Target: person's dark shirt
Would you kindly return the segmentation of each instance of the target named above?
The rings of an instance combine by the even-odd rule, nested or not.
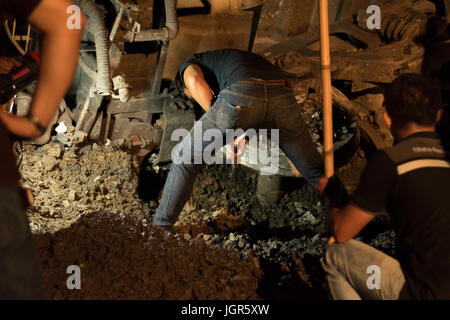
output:
[[[405,276],[406,282],[400,295],[400,299],[450,299],[450,174],[449,151],[444,148],[442,142],[435,133],[423,133],[415,134],[400,142],[394,146],[378,152],[370,159],[361,177],[360,184],[352,199],[352,203],[367,212],[375,214],[380,214],[386,211],[390,215],[397,238],[398,258]]]
[[[20,176],[17,169],[14,155],[13,155],[11,142],[9,138],[9,134],[1,120],[0,123],[0,188],[15,184],[16,184]],[[39,4],[40,0],[0,0],[0,18],[6,15],[16,17],[22,20],[26,20],[31,13],[35,8]]]
[[[27,20],[27,19],[31,13],[42,0],[0,0],[0,13],[2,17],[5,14],[21,20]]]
[[[207,82],[216,95],[225,88],[239,81],[251,78],[256,78],[266,80],[277,80],[284,79],[282,72],[268,61],[259,55],[235,49],[222,49],[220,50],[210,51],[194,54],[183,63],[179,70],[182,80],[186,68],[190,65],[195,64],[201,68],[204,74],[206,82]]]

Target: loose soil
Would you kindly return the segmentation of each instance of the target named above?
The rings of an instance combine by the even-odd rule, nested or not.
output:
[[[207,246],[203,240],[185,238],[182,234],[171,233],[152,226],[148,220],[124,215],[99,212],[81,217],[75,224],[54,234],[49,233],[37,236],[36,240],[43,268],[45,281],[50,299],[228,299],[258,299],[257,288],[262,275],[257,258],[241,254],[236,250],[227,250],[219,246]],[[70,274],[65,273],[69,265],[79,265],[81,273],[81,290],[69,290],[65,284]]]

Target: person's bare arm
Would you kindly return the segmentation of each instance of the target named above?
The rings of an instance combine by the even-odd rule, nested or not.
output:
[[[341,243],[345,242],[351,239],[357,235],[374,217],[374,215],[364,211],[356,206],[349,204],[341,210],[333,207],[330,211],[329,221],[330,225],[330,230],[332,234],[332,242],[334,242],[333,237],[336,242]]]
[[[30,113],[34,119],[40,123],[43,127],[47,126],[57,111],[58,107],[70,85],[74,74],[78,59],[78,55],[82,33],[85,25],[86,18],[82,15],[80,29],[68,29],[66,23],[69,15],[66,11],[69,6],[74,4],[68,0],[42,0],[32,12],[28,19],[30,23],[40,30],[44,34],[42,47],[40,73],[38,81],[38,85],[30,108]],[[14,116],[3,113],[0,116],[3,121],[10,132],[18,136],[29,139],[33,139],[39,137],[42,133],[27,118],[23,117]]]
[[[184,81],[189,92],[192,98],[207,112],[211,107],[211,103],[213,98],[212,90],[206,81],[203,73],[201,69],[198,65],[192,64],[186,68],[183,75]]]

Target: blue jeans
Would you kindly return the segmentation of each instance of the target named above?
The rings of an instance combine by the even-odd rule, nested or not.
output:
[[[283,80],[272,80],[250,79],[236,83],[221,91],[215,103],[194,126],[189,133],[175,149],[173,155],[177,155],[185,160],[190,159],[181,163],[172,163],[164,189],[161,201],[153,220],[154,224],[161,226],[169,226],[175,223],[185,204],[191,196],[195,179],[201,168],[201,164],[193,160],[201,158],[204,150],[211,142],[201,138],[201,146],[194,147],[194,133],[211,129],[219,129],[224,136],[227,129],[279,129],[279,145],[305,179],[311,184],[315,186],[323,174],[322,159],[314,144],[301,114],[299,106],[291,90],[287,88]],[[191,150],[190,155],[183,154],[181,150]]]
[[[0,299],[45,299],[44,285],[35,245],[31,234],[27,217],[23,209],[19,194],[19,186],[13,185],[0,189]]]

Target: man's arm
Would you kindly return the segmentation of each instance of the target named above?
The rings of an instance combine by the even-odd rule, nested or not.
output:
[[[206,81],[203,73],[201,69],[198,65],[192,64],[187,67],[184,72],[183,77],[184,81],[189,92],[192,98],[207,112],[211,107],[211,103],[213,98],[212,90]]]
[[[394,186],[396,174],[396,168],[385,152],[379,151],[369,160],[362,174],[358,188],[352,197],[351,202],[340,210],[336,208],[331,208],[329,214],[329,230],[333,236],[331,242],[335,241],[339,243],[346,242],[354,237],[377,215],[384,213],[388,204]]]
[[[86,19],[82,14],[81,19],[81,29],[67,29],[67,20],[70,16],[66,11],[69,6],[74,4],[68,0],[42,0],[31,13],[28,19],[30,23],[40,30],[44,35],[41,56],[41,64],[38,84],[30,109],[30,113],[33,118],[44,127],[48,125],[57,110],[59,105],[70,85],[77,65],[79,48],[82,34]],[[0,119],[3,121],[10,132],[18,136],[29,139],[34,139],[38,137],[42,134],[27,118],[0,113]]]
[[[341,210],[334,208],[330,209],[330,231],[336,242],[340,243],[345,242],[355,237],[375,216],[353,205],[349,204]]]

